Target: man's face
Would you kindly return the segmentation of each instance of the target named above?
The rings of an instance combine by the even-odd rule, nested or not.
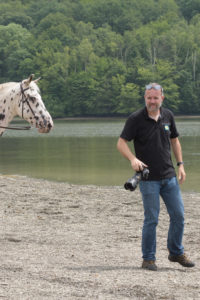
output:
[[[145,92],[145,102],[147,109],[148,112],[158,112],[161,106],[164,99],[164,95],[163,97],[162,94],[161,90],[156,90],[152,88],[153,89],[147,90]]]

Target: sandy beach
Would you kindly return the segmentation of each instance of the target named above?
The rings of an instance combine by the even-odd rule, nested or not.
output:
[[[184,241],[185,251],[196,263],[196,267],[186,269],[176,263],[169,262],[167,258],[168,253],[166,248],[169,219],[165,207],[161,200],[161,210],[159,223],[157,231],[157,258],[158,272],[153,272],[141,269],[141,234],[143,218],[143,209],[139,191],[131,192],[125,190],[121,187],[105,187],[76,185],[29,178],[21,176],[6,176],[0,175],[0,212],[1,216],[0,227],[1,231],[0,240],[0,299],[24,300],[43,299],[55,300],[66,299],[72,300],[85,299],[113,300],[122,299],[200,299],[200,193],[182,193],[185,205],[185,230]]]

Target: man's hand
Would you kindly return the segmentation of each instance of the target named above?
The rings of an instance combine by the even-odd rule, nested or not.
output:
[[[132,168],[136,171],[141,171],[145,168],[143,167],[149,167],[143,163],[143,162],[136,158],[134,154],[132,152],[127,144],[127,141],[121,138],[118,139],[117,147],[119,151],[124,157],[130,161]]]
[[[135,157],[135,159],[134,157],[131,161],[131,165],[132,167],[135,171],[141,171],[145,168],[143,167],[149,167],[141,161]]]
[[[184,166],[182,165],[180,165],[178,169],[178,179],[180,184],[181,184],[185,181],[186,177],[186,172],[185,174]]]
[[[172,138],[171,141],[172,148],[177,162],[181,162],[183,161],[182,154],[181,144],[180,143],[178,137],[176,138]],[[181,184],[185,181],[186,177],[186,174],[184,169],[184,165],[182,164],[180,164],[178,170],[178,179],[180,184]]]

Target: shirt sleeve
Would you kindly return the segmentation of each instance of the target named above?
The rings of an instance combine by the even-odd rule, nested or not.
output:
[[[122,138],[128,141],[130,141],[134,139],[136,135],[136,121],[133,115],[131,115],[127,120],[120,136]]]
[[[171,130],[170,138],[175,138],[179,136],[179,133],[176,127],[174,116],[175,115],[171,114],[171,125],[170,132]]]

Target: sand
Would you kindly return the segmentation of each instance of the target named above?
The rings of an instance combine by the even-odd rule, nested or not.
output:
[[[185,205],[185,229],[184,242],[185,250],[196,264],[195,268],[185,268],[176,263],[168,262],[166,244],[169,219],[165,207],[161,200],[161,211],[157,234],[157,259],[158,271],[154,272],[141,269],[141,234],[143,218],[143,210],[139,191],[131,192],[125,190],[121,187],[82,186],[17,176],[6,176],[0,175],[0,218],[1,239],[0,246],[0,299],[38,299],[70,299],[99,299],[103,300],[112,299],[200,299],[200,227],[199,223],[200,209],[200,194],[190,193],[182,193]]]

